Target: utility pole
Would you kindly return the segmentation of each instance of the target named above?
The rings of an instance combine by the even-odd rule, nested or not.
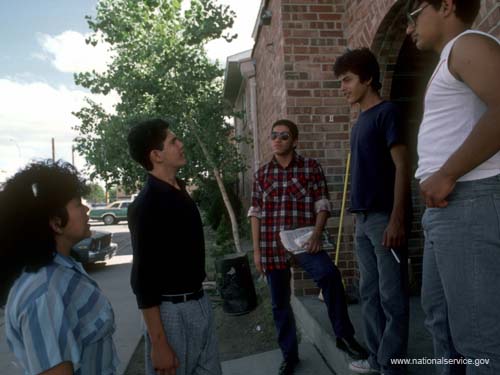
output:
[[[52,159],[54,163],[55,161],[55,140],[52,136]]]

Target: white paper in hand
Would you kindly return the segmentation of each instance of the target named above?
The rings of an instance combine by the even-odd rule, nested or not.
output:
[[[314,227],[310,226],[308,227],[304,227],[292,230],[284,230],[279,232],[280,238],[282,243],[286,249],[294,254],[298,254],[306,251],[304,246],[309,240],[314,230]]]

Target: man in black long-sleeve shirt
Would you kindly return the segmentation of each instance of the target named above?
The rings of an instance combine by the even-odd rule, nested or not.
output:
[[[186,191],[183,182],[176,178],[177,171],[186,164],[182,143],[168,128],[168,123],[155,119],[140,124],[131,129],[128,138],[129,148],[132,158],[143,166],[149,173],[145,186],[129,208],[128,217],[133,249],[133,264],[131,276],[131,285],[143,314],[147,329],[145,336],[147,357],[146,374],[190,375],[195,374],[217,375],[221,374],[212,312],[209,300],[203,293],[202,282],[205,278],[205,250],[202,223],[197,207]]]

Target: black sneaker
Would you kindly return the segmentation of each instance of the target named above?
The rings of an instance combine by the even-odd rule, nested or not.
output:
[[[356,360],[366,359],[368,358],[368,354],[364,348],[357,342],[353,336],[352,337],[346,338],[337,337],[336,344],[337,348],[345,352],[352,358]]]
[[[299,361],[299,359],[295,359],[297,360],[283,360],[283,361],[280,366],[279,371],[279,375],[292,375],[294,374],[294,370]]]

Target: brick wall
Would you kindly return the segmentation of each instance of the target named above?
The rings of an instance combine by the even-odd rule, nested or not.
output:
[[[300,131],[298,151],[303,155],[316,158],[322,164],[328,183],[334,213],[327,225],[335,241],[337,237],[346,159],[349,148],[349,131],[358,114],[356,109],[351,110],[339,91],[340,84],[334,77],[332,67],[336,57],[345,52],[347,45],[351,48],[367,46],[374,51],[380,61],[383,87],[381,93],[386,98],[390,98],[394,74],[400,51],[405,40],[405,1],[387,0],[269,0],[264,3],[266,9],[272,10],[272,21],[269,26],[260,26],[253,54],[256,64],[257,98],[260,157],[261,164],[267,162],[272,155],[268,139],[271,124],[277,119],[285,117],[297,123]],[[339,265],[348,292],[356,292],[358,273],[353,251],[353,232],[354,228],[352,216],[346,212],[344,218]],[[484,0],[476,25],[481,29],[498,36],[500,15],[499,6],[497,0]],[[316,293],[314,283],[299,269],[294,269],[293,286],[296,295]],[[416,258],[421,258],[422,246],[419,223],[422,209],[415,193],[414,237],[410,243]]]
[[[406,1],[382,0],[364,0],[362,1],[349,1],[344,17],[346,38],[349,48],[368,47],[376,54],[381,70],[381,81],[382,85],[381,94],[383,98],[398,101],[400,98],[393,96],[393,78],[406,36]],[[415,282],[413,286],[414,292],[418,290],[421,280],[423,241],[423,235],[420,223],[424,208],[419,195],[417,182],[413,179],[412,184],[413,217],[409,245],[409,254],[412,264],[412,271]],[[500,6],[498,1],[492,0],[482,1],[481,10],[473,27],[492,34],[498,37],[500,33]],[[410,74],[421,74],[422,82],[427,82],[428,78],[436,61],[430,54],[421,58],[424,54],[417,52],[419,59],[427,62]],[[416,147],[416,136],[419,121],[408,122],[413,128],[408,131],[410,135],[409,144]],[[414,94],[420,103],[423,99],[425,85],[420,85]],[[420,119],[422,107],[416,109],[412,109],[410,114],[415,120]],[[352,122],[356,120],[358,113],[354,109],[351,114]],[[413,173],[416,168],[416,160],[414,160]],[[422,74],[421,69],[428,70]],[[408,97],[408,92],[403,96]]]
[[[344,1],[304,0],[282,0],[284,38],[285,79],[287,90],[287,116],[297,123],[301,132],[299,146],[300,152],[306,156],[316,158],[322,165],[325,173],[333,209],[333,213],[327,225],[334,241],[337,241],[337,236],[344,178],[345,163],[349,148],[348,138],[349,110],[346,102],[340,97],[339,84],[333,73],[333,66],[336,56],[345,52],[346,44],[342,29],[342,17],[345,10]],[[355,277],[355,263],[352,248],[352,227],[347,222],[344,228],[345,235],[341,237],[339,264],[346,287],[350,288]],[[314,294],[318,292],[313,282],[300,270],[294,270],[293,286],[296,294]],[[335,254],[331,252],[332,259]]]
[[[473,27],[485,32],[489,33],[500,39],[500,2],[497,0],[482,0],[480,12]]]
[[[256,64],[257,100],[257,105],[258,111],[257,115],[258,131],[260,143],[260,161],[261,165],[271,158],[272,152],[268,141],[272,123],[280,118],[286,117],[286,109],[287,97],[285,81],[284,62],[284,57],[283,53],[284,45],[284,40],[282,23],[281,0],[269,0],[266,8],[272,12],[272,21],[270,25],[261,27],[256,42],[253,53]]]
[[[342,1],[308,0],[272,0],[267,3],[267,8],[273,12],[271,25],[261,27],[253,54],[256,61],[259,122],[259,131],[262,162],[268,161],[271,155],[268,139],[271,124],[279,118],[286,117],[297,123],[300,131],[298,150],[302,155],[315,158],[321,163],[326,175],[334,212],[328,223],[329,230],[335,240],[337,235],[345,168],[345,163],[348,151],[349,107],[339,93],[339,82],[334,78],[332,66],[337,56],[345,51],[346,41],[343,36],[342,14],[346,11]],[[352,222],[350,217],[346,217],[339,264],[347,286],[351,285],[355,277],[355,264],[352,248]],[[314,283],[299,269],[294,269],[293,288],[297,295],[317,293]],[[279,103],[269,103],[268,98],[278,96],[283,101]]]

